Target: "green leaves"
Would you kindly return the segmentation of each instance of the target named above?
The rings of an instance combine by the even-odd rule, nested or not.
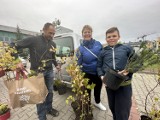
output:
[[[27,75],[30,77],[33,76],[37,76],[38,74],[36,71],[32,70],[29,71],[31,72]]]
[[[95,84],[92,83],[91,85],[87,85],[87,89],[91,89],[90,90],[94,89],[95,85]]]
[[[17,53],[16,49],[14,48],[9,47],[9,45],[7,44],[3,44],[1,41],[0,44],[0,67],[1,67],[5,70],[15,70],[17,66],[17,64],[21,61],[18,59],[14,59],[16,58],[12,56],[13,53]]]
[[[90,90],[94,89],[95,85],[95,84],[92,83],[91,86],[89,83],[88,85],[89,79],[84,77],[85,75],[86,74],[82,72],[80,68],[82,67],[78,66],[76,61],[73,61],[72,63],[67,66],[66,70],[71,77],[72,78],[71,83],[72,83],[71,88],[72,86],[72,91],[76,94],[75,97],[71,96],[69,96],[66,100],[67,105],[71,99],[71,101],[77,101],[79,106],[79,107],[76,109],[80,111],[80,115],[81,119],[84,119],[86,114],[90,113],[91,111],[91,106],[92,105],[88,104],[90,100],[90,97],[87,91],[89,88]]]
[[[69,102],[69,100],[74,101],[75,101],[74,97],[70,95],[66,100],[66,104],[70,103]]]
[[[132,53],[129,58],[127,62],[127,64],[125,68],[128,71],[132,73],[142,70],[143,70],[149,66],[159,63],[160,59],[160,56],[158,55],[158,51],[155,51],[153,48],[147,47],[147,41],[143,41],[140,46],[138,51],[136,53]]]
[[[159,99],[158,98],[154,98],[154,101],[151,108],[149,112],[149,116],[154,120],[159,120],[160,119],[160,115],[159,104]]]

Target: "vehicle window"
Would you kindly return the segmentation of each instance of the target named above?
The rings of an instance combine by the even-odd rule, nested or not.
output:
[[[56,54],[57,57],[62,57],[73,56],[74,52],[73,39],[72,37],[55,37],[53,41],[55,42],[57,47]]]
[[[0,37],[0,41],[3,41],[3,37],[1,35]]]

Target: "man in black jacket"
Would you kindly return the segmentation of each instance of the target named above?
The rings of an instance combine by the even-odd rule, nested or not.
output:
[[[57,63],[56,60],[55,55],[56,45],[52,40],[55,34],[55,29],[54,25],[50,23],[46,23],[43,28],[43,34],[38,36],[30,37],[23,40],[21,40],[15,43],[15,46],[17,49],[22,48],[29,48],[30,55],[31,67],[30,69],[35,71],[39,71],[39,69],[43,67],[43,70],[40,71],[43,72],[44,77],[46,86],[49,92],[44,102],[44,103],[37,104],[37,112],[39,120],[46,120],[46,115],[47,113],[52,115],[53,116],[58,116],[59,114],[60,113],[56,110],[52,108],[53,94],[53,79],[54,75],[53,72],[53,68],[52,63],[58,69],[56,70],[60,70],[60,68]],[[21,67],[21,65],[18,66]],[[45,65],[44,63],[45,60]]]

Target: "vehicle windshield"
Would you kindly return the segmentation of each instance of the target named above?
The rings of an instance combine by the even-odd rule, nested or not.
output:
[[[56,51],[56,56],[59,57],[64,57],[73,56],[74,52],[73,39],[72,37],[55,37],[53,41],[56,43],[57,50]]]

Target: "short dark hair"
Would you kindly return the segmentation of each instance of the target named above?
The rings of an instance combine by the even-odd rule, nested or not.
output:
[[[117,27],[113,27],[109,28],[106,32],[106,37],[108,33],[112,33],[116,31],[117,31],[119,36],[120,36],[120,35],[119,31]]]
[[[48,29],[50,26],[56,27],[51,23],[45,23],[43,29],[44,30]]]

